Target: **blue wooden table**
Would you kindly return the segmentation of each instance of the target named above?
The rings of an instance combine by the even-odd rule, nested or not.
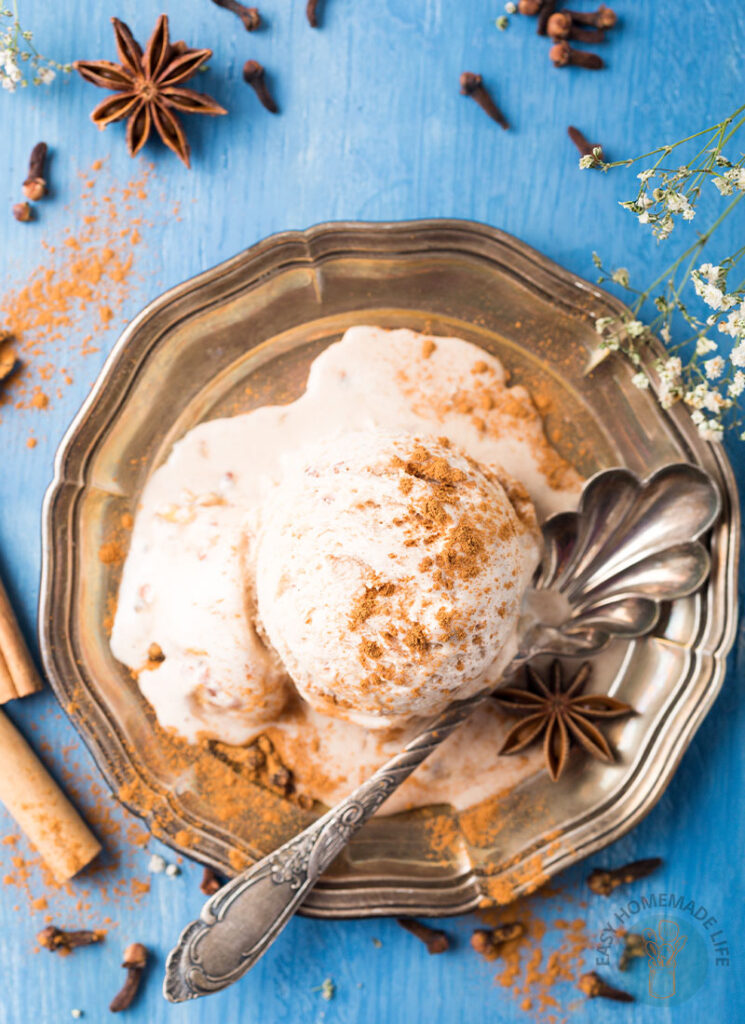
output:
[[[324,0],[322,29],[308,29],[301,0],[263,0],[267,29],[248,36],[234,17],[204,0],[159,4],[149,0],[81,4],[75,0],[23,0],[22,11],[40,49],[60,59],[114,57],[109,15],[121,16],[144,41],[163,6],[171,17],[174,37],[215,50],[208,71],[196,84],[230,109],[230,117],[187,121],[194,154],[191,173],[157,143],[147,147],[144,160],[155,164],[154,176],[140,207],[147,221],[128,293],[109,328],[96,336],[101,351],[80,359],[78,327],[68,340],[74,381],[43,410],[0,409],[0,568],[33,647],[40,565],[39,517],[56,447],[125,319],[162,291],[276,231],[333,219],[389,220],[439,216],[475,218],[513,233],[581,275],[593,278],[592,249],[642,282],[668,258],[615,202],[633,192],[633,174],[580,173],[565,128],[573,122],[615,158],[642,151],[723,117],[742,100],[745,12],[741,4],[616,4],[623,22],[604,49],[607,71],[553,70],[531,20],[514,18],[504,33],[494,27],[500,0]],[[467,947],[475,917],[447,924],[457,943],[450,954],[432,958],[391,920],[325,923],[298,919],[250,976],[228,992],[195,1004],[169,1008],[159,995],[163,959],[183,924],[200,910],[199,867],[185,863],[178,878],[147,874],[150,852],[170,853],[152,840],[147,850],[126,841],[131,826],[112,798],[107,813],[120,823],[121,885],[92,878],[43,900],[44,886],[35,868],[24,893],[16,846],[0,845],[0,876],[7,875],[0,903],[1,1022],[63,1022],[78,1007],[89,1021],[109,1020],[106,1006],[121,981],[120,950],[130,940],[144,941],[156,957],[141,998],[126,1019],[136,1022],[290,1022],[529,1021],[535,1017],[493,981],[497,966],[481,962]],[[643,891],[682,893],[709,909],[728,935],[732,965],[710,970],[697,992],[678,1006],[584,1002],[568,982],[556,990],[573,1021],[742,1020],[745,980],[740,938],[745,881],[742,869],[745,701],[738,642],[723,691],[658,806],[637,829],[591,863],[622,863],[638,856],[663,856],[666,866]],[[107,174],[123,183],[140,173],[126,154],[121,125],[97,133],[87,114],[104,94],[75,79],[0,97],[1,291],[17,286],[46,259],[41,240],[55,244],[86,215],[78,173],[105,156]],[[97,771],[49,691],[7,708],[59,777],[74,778],[84,806],[96,802]],[[43,137],[53,150],[53,196],[39,208],[39,222],[23,226],[10,219],[31,145]],[[78,951],[69,960],[33,952],[35,935],[49,913],[68,926],[113,919],[104,947]],[[582,917],[596,933],[616,903],[595,897],[584,907],[586,864],[560,879],[561,892],[538,902],[537,912],[550,917]],[[515,128],[504,133],[458,93],[458,75],[465,68],[483,73]],[[259,59],[269,72],[282,115],[271,117],[241,80],[241,66],[248,57]],[[742,221],[724,228],[720,256],[741,243]],[[647,974],[639,965],[622,982],[643,997]],[[733,440],[729,450],[736,467],[745,468],[743,450]],[[328,1002],[318,987],[333,978],[336,995]],[[148,878],[152,888],[139,896],[128,887]],[[13,823],[0,812],[0,833],[14,833]]]

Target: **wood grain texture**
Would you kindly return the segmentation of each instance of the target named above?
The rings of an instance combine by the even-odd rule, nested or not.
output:
[[[580,173],[565,127],[574,123],[614,158],[638,152],[719,118],[741,101],[745,11],[741,4],[614,3],[623,21],[604,49],[606,72],[554,71],[532,22],[515,18],[503,34],[493,26],[502,0],[324,0],[322,28],[309,30],[302,0],[265,0],[260,7],[268,27],[249,36],[234,17],[205,0],[158,4],[151,0],[80,4],[79,0],[23,0],[21,8],[41,50],[62,59],[113,57],[112,14],[127,20],[138,38],[146,38],[161,10],[171,14],[173,37],[215,50],[208,71],[196,84],[231,111],[226,119],[187,119],[194,160],[191,173],[155,144],[145,151],[158,176],[148,205],[154,221],[124,313],[130,317],[159,292],[274,232],[327,220],[457,216],[483,221],[513,233],[579,274],[592,278],[591,250],[643,281],[664,267],[677,239],[662,252],[615,202],[633,192],[633,174]],[[101,948],[82,949],[66,960],[31,951],[44,918],[12,884],[0,897],[1,1024],[56,1023],[80,1006],[90,1022],[109,1020],[106,1005],[121,983],[120,954],[128,941],[144,941],[155,960],[139,1001],[126,1018],[132,1024],[255,1024],[391,1024],[425,1021],[529,1021],[508,993],[493,983],[495,967],[478,961],[467,947],[474,918],[446,925],[459,941],[451,954],[432,958],[392,921],[333,922],[298,920],[242,984],[208,1001],[175,1008],[164,1005],[159,990],[164,958],[179,930],[201,908],[200,868],[186,865],[179,878],[153,877],[151,893],[140,902],[106,900],[95,880],[55,899],[56,922],[70,925],[109,915],[117,922]],[[745,899],[742,738],[745,725],[744,638],[741,630],[725,687],[658,806],[632,834],[563,878],[551,915],[587,918],[590,928],[600,929],[612,903],[596,897],[585,910],[582,880],[591,867],[657,854],[667,861],[655,885],[707,904],[735,945],[733,967],[712,972],[695,998],[675,1009],[576,1002],[571,1021],[680,1022],[738,1020],[745,995],[745,970],[737,944]],[[119,125],[99,134],[87,117],[103,94],[75,78],[51,88],[1,96],[0,265],[4,287],[19,283],[41,260],[40,239],[58,237],[81,217],[76,173],[103,156],[111,173],[124,182],[134,174]],[[41,413],[0,409],[0,571],[33,651],[40,562],[39,514],[56,447],[106,355],[103,349],[75,366],[75,383]],[[98,777],[87,752],[47,691],[7,708],[55,772],[82,778],[82,803]],[[41,138],[50,143],[53,198],[40,205],[38,223],[19,226],[11,217],[31,147]],[[504,133],[458,91],[458,75],[465,69],[481,73],[514,128]],[[269,116],[239,77],[245,59],[256,58],[267,68],[282,115]],[[122,872],[126,878],[146,878],[147,851],[138,851]],[[742,223],[724,229],[720,254],[741,245]],[[0,874],[13,872],[13,847],[0,846]],[[332,976],[337,996],[327,1004],[316,988]],[[744,453],[733,443],[730,454],[742,474]],[[628,984],[641,992],[645,975],[635,972]],[[114,321],[103,348],[113,345],[120,323]],[[90,910],[75,906],[82,887]],[[162,214],[178,203],[180,220]],[[0,816],[0,831],[13,831],[10,820]],[[39,445],[25,447],[32,429]]]

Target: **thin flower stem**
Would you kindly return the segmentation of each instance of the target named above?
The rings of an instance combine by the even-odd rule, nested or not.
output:
[[[730,213],[745,196],[745,192],[742,192],[731,201],[722,213],[699,239],[694,243],[669,267],[642,293],[646,300],[654,290],[669,274],[674,273],[680,265],[691,253],[699,250],[706,244],[713,234]]]

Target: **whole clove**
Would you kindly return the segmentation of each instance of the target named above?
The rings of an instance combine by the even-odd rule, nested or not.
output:
[[[221,888],[223,884],[216,873],[209,866],[204,866],[203,875],[200,884],[200,889],[203,894],[209,896],[213,895]]]
[[[128,1009],[132,1004],[138,992],[147,960],[148,953],[146,947],[140,943],[133,943],[126,947],[123,958],[122,965],[127,971],[126,979],[122,988],[112,1000],[109,1006],[109,1010],[114,1013]]]
[[[34,147],[30,155],[27,179],[23,182],[22,191],[27,200],[37,201],[43,198],[47,192],[47,183],[44,176],[44,169],[47,153],[47,143],[39,142]]]
[[[247,31],[252,32],[260,28],[261,24],[261,17],[257,7],[249,7],[235,0],[212,0],[217,6],[230,11],[239,17]]]
[[[520,922],[509,922],[491,929],[478,929],[473,932],[471,939],[471,945],[474,950],[488,960],[494,959],[498,956],[502,946],[506,943],[522,937],[525,933],[525,926]]]
[[[610,985],[595,972],[591,971],[582,975],[578,981],[578,987],[589,999],[596,998],[604,998],[615,1001],[629,1003],[635,1001],[632,994]]]
[[[571,48],[566,40],[554,43],[549,52],[549,57],[555,67],[576,66],[594,70],[601,70],[605,65],[601,57],[595,54]]]
[[[318,14],[318,8],[319,0],[307,0],[306,11],[306,15],[309,25],[313,28],[319,27]]]
[[[495,103],[485,86],[481,75],[466,71],[460,75],[460,91],[462,95],[472,97],[485,112],[498,124],[505,130],[509,129],[509,124],[505,116]]]
[[[587,880],[588,887],[596,894],[608,896],[621,885],[627,884],[648,876],[660,867],[663,862],[661,858],[646,858],[625,865],[615,869],[596,869],[592,871]]]
[[[408,918],[397,918],[398,924],[423,942],[431,955],[443,953],[449,949],[450,943],[448,936],[444,931],[432,928],[417,920]]]
[[[81,930],[67,931],[50,924],[37,934],[36,938],[39,945],[52,952],[58,952],[65,955],[78,948],[98,943],[104,939],[104,932],[92,930]]]
[[[630,932],[623,932],[622,936],[623,940],[623,946],[618,966],[621,971],[628,970],[632,960],[638,958],[646,957],[647,955],[645,940],[642,935]]]
[[[548,23],[556,8],[556,4],[555,0],[543,0],[539,12],[538,10],[537,34],[543,36],[548,35]]]
[[[617,14],[611,9],[602,3],[597,10],[593,12],[584,12],[571,10],[564,12],[570,16],[575,23],[590,25],[602,29],[608,29],[614,27],[617,23]]]
[[[590,143],[581,131],[573,126],[569,126],[567,130],[568,136],[577,148],[581,156],[591,158],[593,162],[592,166],[599,167],[604,158],[602,148],[598,143],[594,144]]]
[[[547,34],[554,41],[570,39],[580,42],[591,43],[599,43],[605,41],[605,32],[601,29],[583,29],[576,26],[570,14],[565,11],[559,11],[550,16],[547,23]]]
[[[253,60],[249,60],[245,62],[243,70],[243,77],[245,82],[253,87],[259,100],[266,109],[274,114],[278,113],[278,108],[276,103],[269,91],[266,81],[264,67],[257,61]]]
[[[0,329],[0,383],[7,379],[18,367],[19,361],[14,351],[7,346],[11,338],[10,334]]]

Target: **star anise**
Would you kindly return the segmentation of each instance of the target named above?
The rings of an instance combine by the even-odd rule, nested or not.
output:
[[[90,117],[101,130],[113,122],[128,118],[126,137],[129,154],[135,156],[145,144],[153,127],[165,143],[189,167],[190,148],[182,127],[174,112],[220,115],[228,112],[210,97],[182,87],[213,54],[210,49],[189,49],[184,42],[169,43],[168,15],[160,15],[144,53],[125,23],[116,18],[112,18],[120,65],[110,61],[76,61],[73,66],[86,81],[117,93],[97,106]]]
[[[630,705],[606,695],[586,695],[582,692],[591,674],[591,665],[585,661],[565,688],[560,662],[554,659],[550,668],[550,685],[530,666],[525,668],[526,688],[506,687],[495,692],[494,698],[499,705],[510,714],[520,715],[521,719],[509,732],[499,752],[506,755],[517,753],[542,736],[547,767],[552,780],[556,781],[565,769],[572,740],[576,741],[595,758],[608,762],[613,761],[613,753],[605,737],[591,719],[614,719],[633,712]]]

